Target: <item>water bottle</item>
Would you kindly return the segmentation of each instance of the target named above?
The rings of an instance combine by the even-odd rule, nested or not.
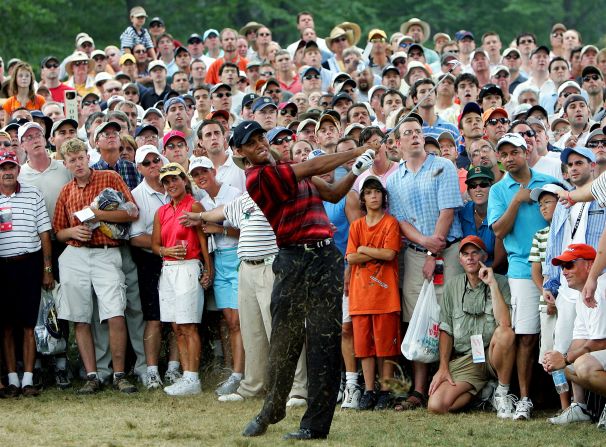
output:
[[[436,263],[434,271],[434,276],[433,281],[435,285],[443,285],[444,283],[444,260],[441,256],[436,258]]]
[[[565,374],[564,369],[560,369],[552,372],[552,377],[557,393],[561,394],[569,391],[569,386]]]

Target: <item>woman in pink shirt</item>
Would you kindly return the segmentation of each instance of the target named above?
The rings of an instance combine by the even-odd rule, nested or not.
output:
[[[171,199],[170,203],[159,208],[155,215],[152,239],[152,251],[163,258],[164,262],[159,283],[160,317],[162,322],[170,322],[176,335],[179,353],[184,372],[182,378],[172,385],[165,387],[164,391],[170,395],[183,395],[200,394],[201,388],[198,372],[201,352],[201,344],[198,332],[198,325],[201,321],[204,301],[203,287],[208,287],[212,281],[212,267],[208,251],[206,235],[202,232],[201,227],[185,227],[179,223],[178,218],[184,212],[203,212],[202,206],[193,198],[190,182],[183,168],[178,163],[170,163],[160,169],[160,180]]]

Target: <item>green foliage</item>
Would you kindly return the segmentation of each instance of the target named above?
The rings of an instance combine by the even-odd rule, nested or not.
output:
[[[549,44],[549,32],[553,23],[562,22],[581,31],[584,42],[605,43],[600,11],[603,5],[602,0],[553,0],[549,5],[531,0],[494,0],[488,3],[477,2],[470,4],[468,0],[428,0],[424,2],[409,0],[383,0],[363,1],[341,0],[174,0],[107,0],[95,3],[79,0],[1,0],[0,5],[0,17],[4,17],[0,42],[0,55],[6,60],[16,57],[32,62],[34,66],[43,56],[53,53],[64,57],[72,51],[76,33],[86,31],[93,37],[98,48],[118,43],[120,34],[128,25],[128,11],[133,5],[142,4],[150,16],[160,16],[165,20],[168,32],[181,41],[185,41],[191,32],[203,33],[208,28],[220,29],[227,26],[239,29],[247,22],[253,20],[269,26],[276,40],[286,45],[299,38],[295,24],[297,11],[307,10],[314,14],[318,37],[326,37],[333,26],[343,21],[354,21],[362,26],[362,40],[370,29],[376,27],[384,29],[388,35],[399,30],[400,24],[410,17],[419,17],[431,23],[432,33],[443,31],[453,36],[460,29],[472,30],[478,39],[485,31],[497,31],[505,44],[511,41],[517,33],[526,30],[534,32],[540,43]]]

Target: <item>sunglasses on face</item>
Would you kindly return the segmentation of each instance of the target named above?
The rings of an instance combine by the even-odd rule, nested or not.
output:
[[[266,90],[266,92],[265,93],[269,95],[276,94],[280,94],[281,92],[280,88],[275,90]]]
[[[46,64],[46,66],[47,69],[52,69],[60,67],[59,66],[59,64],[55,63],[50,63]]]
[[[489,188],[491,185],[491,183],[486,181],[487,182],[472,183],[468,185],[468,189],[471,190],[477,189],[478,187],[483,188]]]
[[[560,266],[563,270],[570,270],[574,268],[575,267],[575,263],[581,259],[576,259],[571,261],[561,263]]]
[[[168,166],[160,168],[159,173],[162,174],[169,172],[182,172],[182,170],[180,167],[176,166],[172,165],[174,166]]]
[[[272,35],[269,33],[258,33],[258,36],[263,37],[267,37]]]
[[[519,44],[525,45],[526,44],[532,44],[535,42],[531,39],[526,39],[528,40],[520,40]]]
[[[215,93],[215,97],[220,99],[224,97],[231,97],[232,95],[232,93],[230,92],[226,92],[224,93]]]
[[[74,65],[74,66],[78,67],[84,65],[84,66],[88,65],[88,61],[77,61],[73,63]]]
[[[280,114],[284,116],[288,114],[289,115],[293,117],[297,116],[296,115],[296,113],[294,110],[290,109],[282,109],[280,112]]]
[[[286,137],[274,139],[273,144],[278,145],[280,145],[284,143],[285,142],[289,142],[293,141],[293,138],[290,136],[286,136]]]
[[[602,147],[606,147],[606,140],[593,140],[593,141],[586,143],[587,147],[591,149],[593,149],[598,147],[601,145]]]
[[[516,132],[520,135],[524,137],[532,138],[533,137],[537,134],[536,133],[534,130],[530,129],[529,130]]]
[[[157,164],[161,162],[161,158],[158,156],[156,157],[155,157],[151,160],[147,160],[147,159],[141,162],[141,165],[145,167],[149,167],[152,163]]]
[[[5,147],[9,147],[13,145],[12,144],[10,141],[4,141],[0,143],[2,145]]]
[[[381,37],[382,38],[373,38],[369,41],[372,43],[379,43],[386,42],[386,39]]]
[[[308,75],[304,76],[304,79],[310,81],[308,80],[316,79],[314,80],[320,79],[320,75],[316,74],[312,74],[314,75]]]
[[[555,32],[550,35],[553,37],[563,37],[563,33],[561,32]]]
[[[84,100],[86,101],[82,101],[82,105],[85,106],[95,105],[99,104],[99,100]]]
[[[500,73],[494,76],[494,78],[498,79],[502,79],[502,78],[504,79],[509,77],[509,74],[505,73]]]
[[[266,77],[271,77],[275,74],[272,72],[260,72],[260,75]]]
[[[520,58],[519,57],[518,55],[514,53],[515,54],[510,54],[506,56],[505,55],[505,59],[511,60],[512,59],[516,60]]]
[[[147,52],[146,50],[135,50],[134,53],[139,54],[143,54]]]
[[[492,118],[488,120],[487,121],[486,123],[493,126],[498,124],[498,123],[506,125],[510,123],[510,121],[509,119],[504,117],[499,117],[501,118]]]
[[[600,77],[596,74],[591,74],[587,75],[582,78],[583,82],[588,82],[591,80],[596,81],[600,79]]]
[[[338,43],[346,41],[348,39],[345,37],[338,37],[333,40],[333,42]]]

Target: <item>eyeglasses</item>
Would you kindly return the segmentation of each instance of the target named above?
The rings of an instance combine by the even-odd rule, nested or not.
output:
[[[281,92],[280,88],[275,90],[266,90],[265,93],[269,95],[274,94],[280,94]]]
[[[280,114],[284,116],[288,114],[289,115],[293,117],[297,116],[296,115],[296,111],[291,109],[282,109],[280,112]]]
[[[230,92],[226,92],[224,93],[216,93],[214,94],[216,98],[220,98],[219,99],[224,97],[231,97],[232,95],[232,93]]]
[[[576,259],[566,262],[562,262],[560,265],[560,267],[564,270],[570,270],[574,268],[576,262],[582,259]]]
[[[147,53],[147,50],[135,50],[134,53],[137,54],[142,54]]]
[[[304,79],[310,81],[308,80],[316,79],[314,80],[320,79],[320,75],[318,74],[314,74],[312,75],[308,75],[304,76]]]
[[[586,143],[586,146],[591,149],[593,149],[599,147],[600,145],[605,148],[606,148],[606,140],[594,140]]]
[[[184,142],[180,142],[176,144],[173,143],[165,145],[165,149],[172,150],[173,150],[176,148],[183,149],[187,147],[187,144]]]
[[[22,141],[30,142],[33,141],[37,140],[43,137],[42,133],[40,132],[36,132],[36,133],[28,135],[22,137]]]
[[[491,125],[493,126],[498,124],[499,123],[505,125],[509,124],[510,122],[511,121],[507,118],[503,117],[499,118],[492,118],[486,121],[486,124]]]
[[[159,173],[162,174],[169,172],[179,172],[179,173],[183,172],[181,167],[172,165],[173,166],[168,166],[160,168]]]
[[[260,75],[266,77],[270,77],[274,76],[274,73],[272,72],[260,72]]]
[[[478,187],[483,188],[488,188],[492,185],[491,184],[490,182],[481,182],[477,183],[471,183],[468,185],[468,189],[471,190],[477,189]]]
[[[525,40],[521,40],[520,39],[519,44],[523,45],[527,44],[531,44],[535,43],[534,40],[530,39],[523,39]]]
[[[82,105],[85,106],[95,105],[99,104],[99,100],[84,100],[83,102],[82,100]]]
[[[293,138],[290,136],[285,136],[287,137],[280,138],[276,138],[272,143],[272,144],[279,145],[283,144],[285,142],[289,142],[293,141]]]
[[[141,162],[141,165],[145,167],[149,167],[152,163],[157,164],[158,164],[162,161],[160,157],[158,156],[156,157],[155,157],[151,160],[149,160],[145,159],[145,160]]]
[[[151,134],[153,135],[145,135],[147,136],[140,135],[136,138],[139,138],[144,141],[157,141],[159,136]]]
[[[99,134],[99,135],[105,138],[116,137],[120,136],[118,131],[104,131]]]
[[[517,132],[520,135],[524,137],[532,138],[533,137],[537,134],[536,133],[534,130],[530,129],[529,130]]]
[[[59,64],[53,63],[49,63],[44,66],[48,69],[52,69],[60,67],[59,66]]]
[[[88,61],[76,61],[72,63],[74,64],[73,65],[77,67],[84,65],[88,65]]]
[[[409,129],[401,132],[402,135],[405,136],[418,135],[422,135],[422,129]]]
[[[596,74],[591,74],[584,76],[582,79],[583,82],[588,82],[591,80],[596,81],[600,79],[602,79]]]
[[[512,59],[516,60],[520,58],[520,56],[516,53],[512,53],[505,56],[505,59],[511,60]]]

